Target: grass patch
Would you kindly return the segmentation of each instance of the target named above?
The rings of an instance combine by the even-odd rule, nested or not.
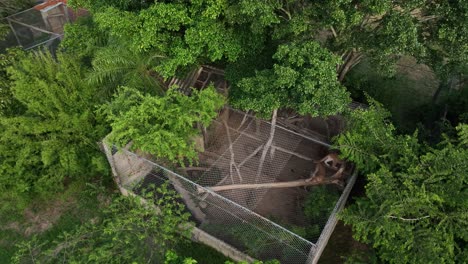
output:
[[[16,244],[20,242],[29,240],[33,235],[37,235],[38,240],[51,242],[64,232],[70,232],[91,219],[101,216],[101,209],[106,198],[109,194],[109,190],[96,189],[82,182],[77,181],[70,184],[63,193],[57,194],[53,200],[41,200],[33,203],[22,213],[3,224],[3,229],[0,229],[0,263],[11,263],[11,258],[16,252]],[[43,231],[43,225],[48,227]]]
[[[38,241],[50,243],[56,239],[64,232],[71,232],[83,224],[94,219],[102,218],[102,209],[109,201],[112,189],[110,188],[105,189],[77,181],[69,184],[64,192],[56,195],[53,199],[45,200],[38,200],[28,206],[26,210],[3,224],[4,229],[0,229],[0,263],[10,263],[16,251],[16,244],[21,242],[30,240],[33,235],[37,235]],[[199,264],[209,264],[224,263],[229,259],[213,249],[207,246],[190,241],[178,244],[174,250],[181,256],[187,257],[191,257],[197,260]],[[43,230],[42,226],[49,223],[49,226]]]
[[[22,234],[14,230],[7,229],[9,230],[0,230],[0,263],[10,263],[11,258],[15,252],[15,245],[16,243],[21,241],[24,239]]]

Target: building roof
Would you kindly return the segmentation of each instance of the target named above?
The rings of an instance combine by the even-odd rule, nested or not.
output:
[[[34,5],[34,9],[35,9],[39,11],[46,11],[52,8],[62,4],[66,4],[67,2],[67,0],[48,0],[43,3],[35,6]]]

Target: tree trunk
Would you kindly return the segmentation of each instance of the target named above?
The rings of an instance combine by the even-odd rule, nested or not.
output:
[[[439,100],[439,95],[440,97],[441,92],[446,86],[445,82],[442,80],[441,80],[437,89],[435,93],[433,94],[432,101],[433,104],[437,104]]]
[[[360,62],[362,58],[362,54],[359,53],[354,50],[350,50],[343,61],[343,64],[339,67],[338,74],[338,79],[341,83],[343,81],[347,73]]]

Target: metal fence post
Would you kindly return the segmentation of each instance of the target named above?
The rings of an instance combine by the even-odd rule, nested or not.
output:
[[[329,240],[338,221],[337,215],[344,207],[351,190],[355,183],[357,176],[357,169],[355,169],[344,190],[341,196],[331,214],[317,242],[316,247],[312,247],[309,254],[306,264],[316,264],[320,258]]]

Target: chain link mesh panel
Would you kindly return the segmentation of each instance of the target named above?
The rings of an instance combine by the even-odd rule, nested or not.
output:
[[[158,185],[168,181],[181,196],[181,200],[186,206],[199,228],[245,253],[260,260],[278,259],[283,263],[305,263],[310,257],[310,252],[316,252],[316,243],[339,197],[339,191],[333,186],[283,188],[272,189],[264,188],[239,189],[215,192],[209,188],[222,185],[284,182],[308,178],[315,167],[314,161],[319,159],[327,152],[327,148],[312,138],[308,138],[279,126],[275,127],[271,146],[266,153],[263,169],[259,169],[263,150],[268,141],[272,130],[271,124],[239,111],[227,108],[220,112],[219,116],[204,133],[204,151],[199,154],[199,163],[194,167],[178,168],[163,161],[150,162],[151,156],[142,157],[123,149],[113,153],[114,163],[120,177],[120,185],[138,194],[150,185]]]
[[[181,196],[181,200],[188,208],[199,228],[231,245],[241,251],[258,259],[266,260],[271,259],[277,259],[284,263],[305,263],[309,253],[314,244],[260,215],[218,194],[214,193],[166,168],[137,156],[129,151],[122,151],[131,161],[136,159],[143,163],[132,167],[133,176],[137,175],[142,171],[147,171],[145,176],[141,178],[138,183],[134,182],[126,185],[127,189],[139,194],[145,189],[154,186],[158,186],[166,182],[170,182],[172,188],[176,190]],[[200,194],[199,189],[204,189],[208,193]]]
[[[32,8],[10,16],[5,19],[10,28],[10,32],[2,43],[0,43],[0,47],[21,46],[26,50],[35,48],[39,46],[44,46],[51,48],[55,48],[58,44],[63,34],[64,25],[67,21],[67,8],[63,5],[59,5],[42,11]]]

